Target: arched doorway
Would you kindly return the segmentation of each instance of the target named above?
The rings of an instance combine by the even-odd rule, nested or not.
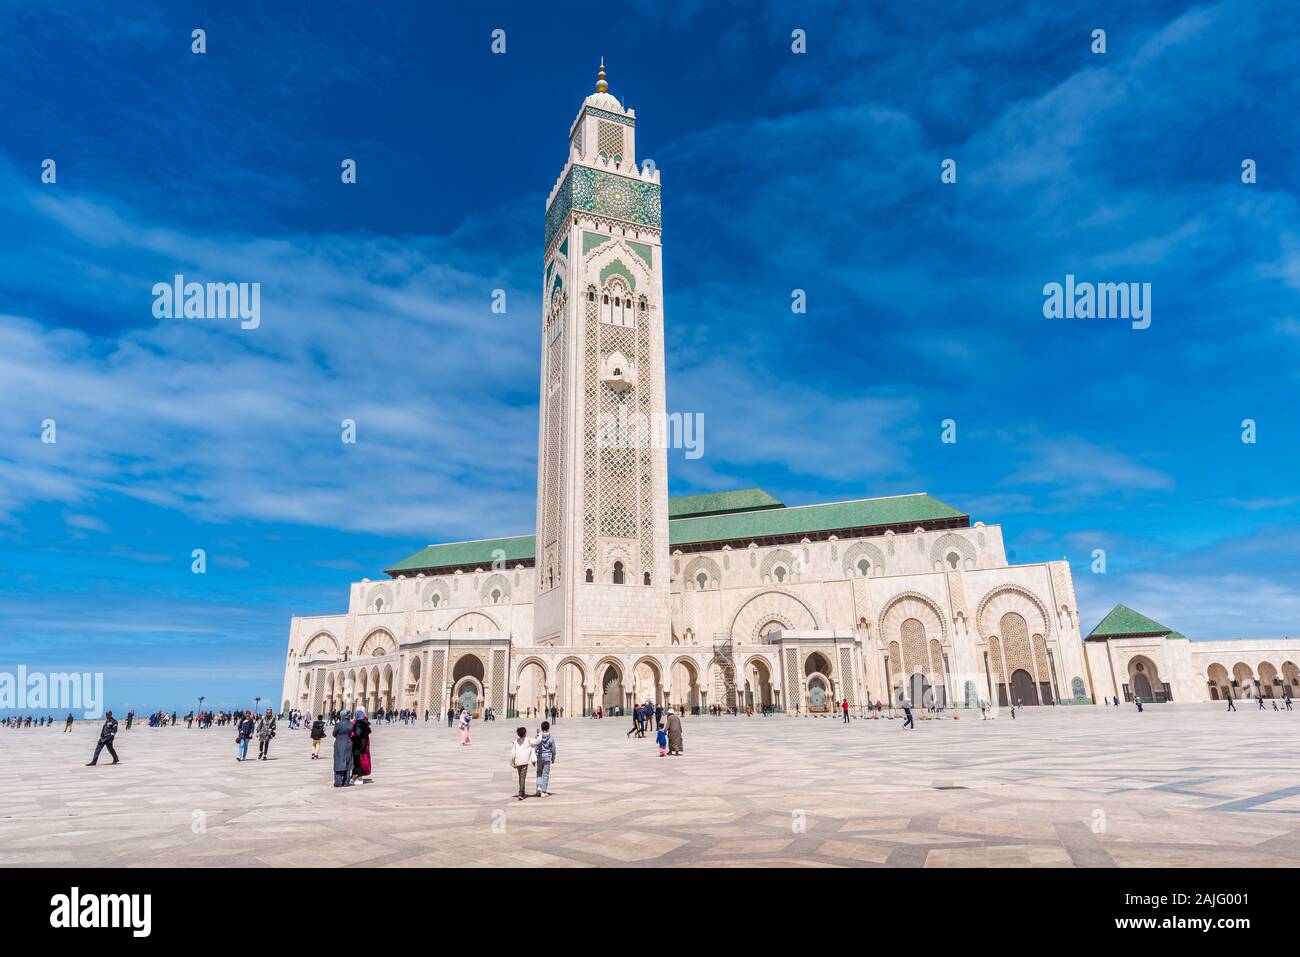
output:
[[[608,713],[612,710],[624,707],[622,677],[621,671],[611,663],[604,668],[600,681],[600,700],[602,708]]]
[[[538,660],[527,661],[521,668],[516,684],[514,711],[519,715],[538,714],[548,706],[545,669]]]
[[[1247,698],[1252,698],[1256,696],[1254,673],[1250,666],[1241,661],[1234,665],[1233,672],[1233,683],[1239,696]]]
[[[1164,703],[1168,697],[1165,687],[1161,680],[1155,663],[1147,656],[1137,656],[1130,661],[1128,667],[1129,682],[1133,695],[1140,698],[1145,703]]]
[[[1260,663],[1258,670],[1261,693],[1262,697],[1266,698],[1281,697],[1281,683],[1276,667],[1271,663],[1266,661]]]
[[[483,684],[485,677],[485,669],[482,660],[475,654],[464,654],[455,664],[452,676],[452,703],[455,708],[467,710],[473,717],[481,717],[479,704],[483,697]]]
[[[680,658],[672,665],[671,674],[674,703],[677,708],[688,714],[695,713],[700,705],[700,693],[698,672],[694,662],[687,658]]]
[[[760,713],[774,704],[771,682],[771,672],[766,661],[761,658],[752,658],[745,667],[745,706],[753,708],[756,712]]]
[[[588,690],[585,669],[576,659],[566,659],[559,664],[556,673],[556,688],[555,707],[561,709],[564,715],[572,716],[585,715],[589,705],[587,699]]]
[[[650,659],[640,659],[633,668],[633,699],[636,704],[644,704],[648,703],[658,706],[662,706],[662,684],[657,663]]]
[[[807,693],[808,699],[807,704],[809,712],[825,712],[830,710],[830,694],[828,685],[825,678],[818,674],[814,674],[807,680]]]
[[[1013,702],[1020,706],[1035,705],[1039,704],[1035,682],[1029,672],[1024,669],[1018,669],[1011,675]]]

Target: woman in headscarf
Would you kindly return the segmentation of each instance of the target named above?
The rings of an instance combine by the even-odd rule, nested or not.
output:
[[[345,713],[340,715],[339,719],[333,728],[334,746],[334,759],[335,787],[343,787],[352,785],[351,777],[354,762],[351,737],[353,728],[353,723]]]
[[[460,716],[460,722],[459,726],[461,731],[462,745],[466,746],[470,744],[470,735],[469,731],[470,723],[470,715],[467,709],[462,709]]]
[[[362,777],[363,783],[370,783],[370,778],[372,767],[370,748],[371,727],[364,707],[358,707],[355,712],[355,717],[352,730],[352,748],[354,760],[353,777]]]
[[[667,713],[668,754],[673,755],[682,755],[683,749],[682,728],[680,718],[671,707]]]

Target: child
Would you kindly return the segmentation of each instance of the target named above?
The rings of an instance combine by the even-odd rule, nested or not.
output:
[[[518,789],[517,800],[523,801],[526,797],[525,788],[528,769],[534,759],[534,748],[527,735],[527,730],[524,726],[516,728],[517,738],[512,747],[511,758],[511,765],[516,770],[518,777]]]
[[[658,744],[660,757],[667,757],[667,747],[668,741],[666,728],[661,724],[657,731],[656,739]]]

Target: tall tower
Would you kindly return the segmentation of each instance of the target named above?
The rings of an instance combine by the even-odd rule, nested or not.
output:
[[[595,93],[585,99],[570,130],[568,160],[548,200],[545,223],[536,558],[535,643],[549,645],[669,644],[671,632],[668,563],[666,451],[658,436],[665,411],[660,179],[657,169],[637,169],[634,114],[609,93],[602,59]]]

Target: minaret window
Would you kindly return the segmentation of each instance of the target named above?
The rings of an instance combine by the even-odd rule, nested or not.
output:
[[[612,580],[614,584],[624,584],[624,567],[622,562],[616,561],[613,566]]]
[[[592,568],[587,568],[585,575],[585,581],[588,583],[594,583],[594,574]]]
[[[643,582],[645,586],[649,586],[651,583],[651,576],[648,571],[643,574]]]

